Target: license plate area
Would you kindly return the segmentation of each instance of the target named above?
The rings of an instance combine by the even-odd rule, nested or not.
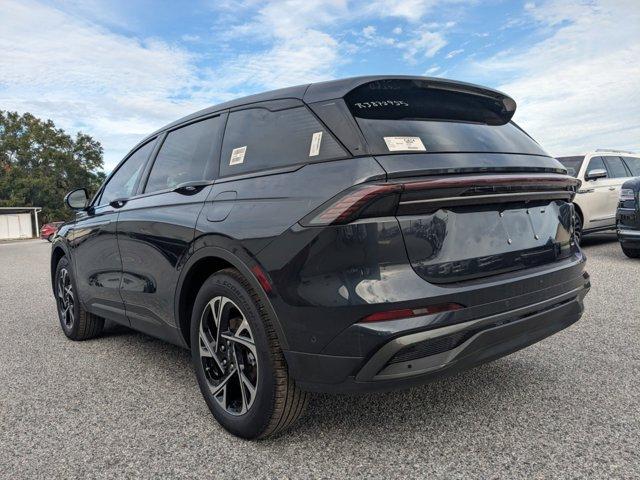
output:
[[[549,263],[568,256],[571,250],[571,228],[572,208],[569,203],[562,201],[553,201],[547,203],[528,205],[473,206],[439,210],[433,214],[416,217],[399,218],[411,263],[416,271],[424,278],[435,283],[459,281]]]

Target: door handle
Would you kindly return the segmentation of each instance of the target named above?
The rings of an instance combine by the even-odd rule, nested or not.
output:
[[[109,203],[110,206],[116,209],[122,208],[127,202],[129,200],[126,198],[118,198],[120,199],[115,199],[110,202]]]
[[[616,190],[616,187],[611,186],[610,188],[609,186],[609,190],[612,191]]]
[[[192,195],[200,191],[207,186],[208,186],[214,183],[211,181],[193,181],[187,182],[181,184],[174,188],[173,192],[185,195]]]

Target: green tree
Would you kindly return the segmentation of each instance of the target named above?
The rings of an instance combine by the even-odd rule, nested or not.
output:
[[[95,192],[105,178],[105,174],[101,170],[103,166],[103,149],[99,142],[85,134],[79,133],[73,138],[61,129],[57,128],[51,120],[42,121],[29,113],[21,115],[15,112],[0,111],[0,206],[39,206],[43,208],[42,215],[43,221],[67,220],[73,217],[73,213],[63,205],[64,195],[75,188],[86,187],[90,193]]]

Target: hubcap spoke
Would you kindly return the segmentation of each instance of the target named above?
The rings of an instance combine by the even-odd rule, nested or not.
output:
[[[201,349],[200,349],[202,357],[208,357],[213,358],[221,372],[224,372],[225,369],[222,362],[214,348],[209,341],[206,336],[201,327],[200,334]]]
[[[247,338],[236,336],[238,335],[231,335],[223,333],[221,336],[222,338],[236,343],[245,347],[250,350],[253,355],[256,356],[256,351],[255,346],[252,340]]]
[[[237,372],[238,372],[240,388],[241,389],[243,404],[243,410],[248,410],[253,403],[255,396],[256,389],[255,387],[243,372],[241,368],[238,368]]]
[[[220,393],[223,389],[226,389],[227,384],[231,378],[236,374],[235,369],[231,369],[229,373],[220,381],[220,383],[211,389],[213,395],[215,396]]]
[[[217,297],[209,302],[209,307],[211,311],[214,323],[216,329],[215,336],[215,350],[218,351],[219,344],[220,339],[221,325],[221,317],[225,304],[230,301],[225,297]]]

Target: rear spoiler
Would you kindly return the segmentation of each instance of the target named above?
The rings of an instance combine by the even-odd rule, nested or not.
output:
[[[339,81],[334,81],[315,83],[310,85],[304,94],[303,101],[308,104],[322,102],[326,102],[343,98],[356,89],[367,84],[375,84],[380,85],[384,88],[385,83],[401,80],[419,82],[425,84],[430,88],[479,96],[499,101],[504,106],[503,113],[503,123],[509,122],[515,113],[517,105],[515,101],[503,92],[485,87],[469,83],[440,78],[413,76],[366,76],[362,77],[355,77]]]

